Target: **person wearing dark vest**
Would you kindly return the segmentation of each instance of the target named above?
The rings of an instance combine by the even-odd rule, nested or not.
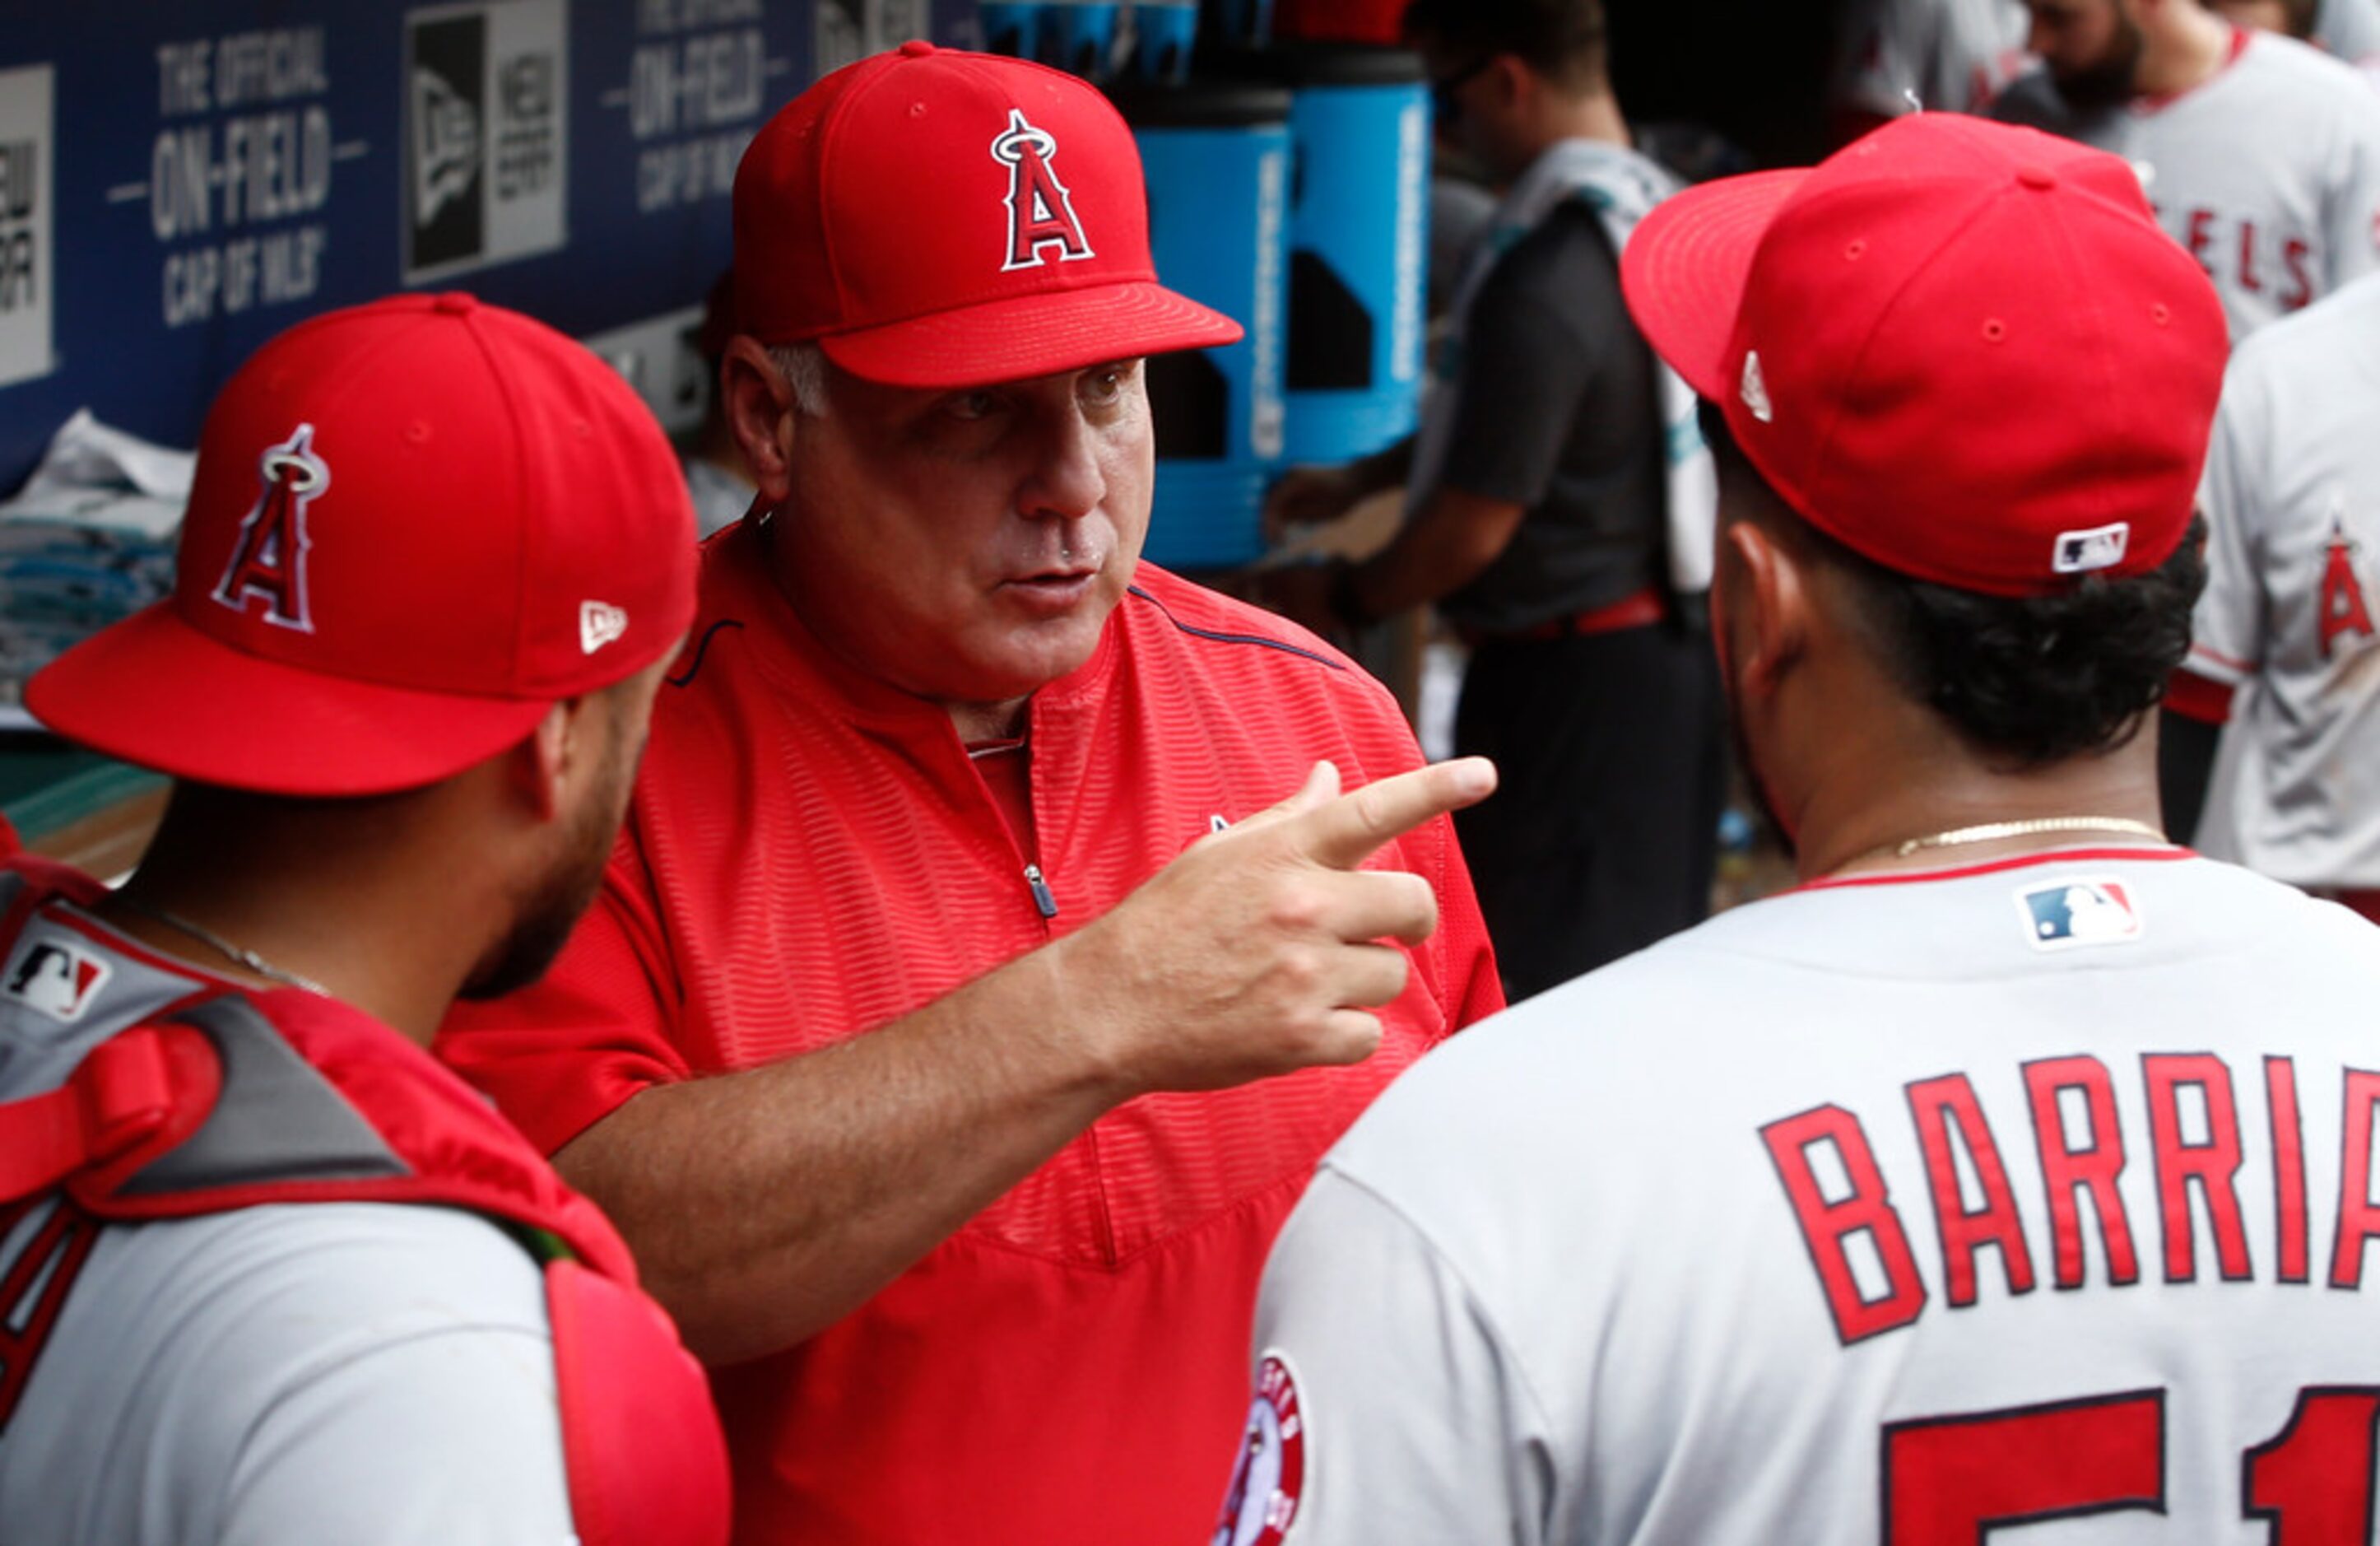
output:
[[[200,1542],[724,1542],[729,1507],[726,1459],[704,1379],[610,1225],[513,1127],[426,1051],[452,999],[501,993],[538,977],[592,895],[625,809],[652,699],[694,613],[693,513],[667,442],[632,390],[583,347],[526,317],[445,294],[401,297],[315,318],[267,343],[222,390],[204,428],[173,596],[67,653],[30,684],[30,708],[66,738],[175,777],[166,816],[140,870],[117,891],[61,865],[22,857],[0,868],[0,1538],[14,1546]]]
[[[1618,257],[1635,224],[1679,186],[1670,173],[1637,151],[1608,76],[1606,23],[1599,0],[1412,0],[1402,22],[1432,78],[1438,135],[1491,175],[1501,200],[1459,284],[1415,437],[1349,467],[1293,469],[1271,492],[1268,514],[1281,524],[1331,517],[1379,488],[1404,486],[1407,517],[1392,542],[1370,559],[1270,571],[1264,599],[1320,633],[1342,633],[1428,603],[1472,645],[1454,725],[1455,749],[1496,761],[1500,795],[1454,818],[1510,999],[1518,1001],[1698,921],[1707,909],[1723,783],[1720,703],[1711,648],[1691,622],[1708,580],[1717,489],[1685,384],[1656,359],[1624,310]]]

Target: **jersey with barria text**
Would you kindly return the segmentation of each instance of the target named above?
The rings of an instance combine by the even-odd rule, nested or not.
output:
[[[1781,1542],[2063,1546],[2360,1546],[2370,1540],[2380,1383],[2380,1209],[2371,1175],[2380,1065],[2370,1026],[2380,991],[2380,931],[2341,907],[2176,848],[2081,848],[1961,870],[1823,884],[1744,907],[1508,1012],[1422,1061],[1336,1147],[1270,1259],[1257,1326],[1257,1413],[1220,1542],[1499,1541],[1635,1546]]]

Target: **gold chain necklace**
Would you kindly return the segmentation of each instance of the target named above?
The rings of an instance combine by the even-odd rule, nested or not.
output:
[[[203,927],[166,910],[117,894],[114,899],[116,905],[149,917],[205,943],[227,958],[269,980],[326,997],[333,996],[322,985],[311,979],[275,966],[255,951],[243,947]]]
[[[1879,846],[1870,853],[1883,852],[1888,846],[1895,858],[1906,858],[1926,849],[1953,846],[2045,833],[2095,832],[2137,835],[2164,843],[2166,833],[2152,824],[2130,819],[2096,816],[2061,816],[1990,822],[1958,828]]]

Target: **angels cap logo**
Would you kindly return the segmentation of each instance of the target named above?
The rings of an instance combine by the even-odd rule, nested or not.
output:
[[[1007,128],[991,141],[989,151],[994,159],[1009,168],[1007,250],[1002,273],[1045,264],[1044,249],[1056,247],[1061,262],[1094,257],[1072,204],[1070,192],[1050,165],[1059,150],[1053,135],[1028,123],[1020,109],[1010,108]]]
[[[112,968],[104,959],[59,938],[44,938],[34,942],[16,961],[0,985],[0,994],[59,1021],[70,1023],[79,1018],[112,975]]]
[[[614,605],[598,601],[589,600],[582,602],[579,619],[582,653],[589,655],[625,636],[629,620],[625,611]]]
[[[313,631],[308,595],[306,556],[310,542],[307,523],[309,507],[331,484],[330,469],[311,449],[313,426],[301,422],[288,440],[267,448],[258,461],[262,493],[244,521],[212,599],[244,615],[253,597],[265,602],[265,621],[308,634]]]

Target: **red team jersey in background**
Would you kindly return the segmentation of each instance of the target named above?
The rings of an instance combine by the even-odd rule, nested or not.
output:
[[[1352,788],[1419,764],[1413,735],[1381,687],[1291,625],[1143,565],[1087,663],[1032,697],[1028,737],[1038,869],[1056,913],[1045,919],[1018,845],[942,710],[859,675],[821,650],[768,579],[757,534],[739,526],[708,544],[696,631],[660,700],[631,813],[600,900],[542,985],[496,1004],[462,1006],[440,1048],[550,1152],[646,1087],[816,1051],[877,1028],[1099,916],[1223,820],[1234,823],[1285,799],[1325,756]],[[864,1542],[1173,1542],[1205,1538],[1240,1434],[1253,1293],[1270,1241],[1324,1150],[1396,1073],[1452,1030],[1502,1005],[1491,953],[1449,822],[1441,816],[1384,849],[1375,863],[1416,871],[1437,889],[1441,915],[1369,1061],[1210,1093],[1147,1095],[1111,1112],[850,1317],[794,1350],[714,1374],[735,1459],[739,1540]]]

